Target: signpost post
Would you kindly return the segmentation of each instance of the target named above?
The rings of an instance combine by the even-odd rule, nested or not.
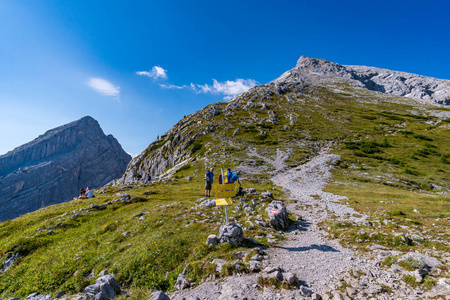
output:
[[[225,206],[226,223],[228,224],[229,223],[228,214],[228,205],[231,205],[232,203],[232,199],[230,198],[219,198],[221,199],[216,199],[216,206]]]

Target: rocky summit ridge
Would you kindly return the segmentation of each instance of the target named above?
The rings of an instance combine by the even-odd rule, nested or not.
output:
[[[319,85],[323,85],[331,82],[342,81],[348,82],[354,86],[395,96],[407,97],[424,101],[428,103],[435,104],[450,105],[450,80],[446,80],[423,76],[405,72],[394,71],[380,68],[363,66],[341,65],[324,59],[310,58],[302,55],[297,62],[296,67],[281,75],[275,82],[279,84],[297,82],[301,82],[305,84]]]
[[[79,189],[89,185],[93,188],[98,188],[110,181],[121,176],[131,158],[121,147],[117,140],[111,135],[106,136],[95,119],[88,116],[81,119],[50,130],[34,140],[0,156],[0,221],[4,221],[49,205],[68,201],[79,194]]]

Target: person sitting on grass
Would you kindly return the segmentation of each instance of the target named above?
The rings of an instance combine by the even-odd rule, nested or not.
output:
[[[206,172],[205,177],[205,197],[210,197],[211,187],[212,189],[213,177],[213,168],[210,169],[210,170]]]
[[[85,199],[87,198],[86,191],[82,188],[80,189],[80,193],[79,197],[72,198],[75,200],[80,199]]]
[[[95,196],[89,186],[88,186],[86,190],[86,197],[89,198],[94,198]]]

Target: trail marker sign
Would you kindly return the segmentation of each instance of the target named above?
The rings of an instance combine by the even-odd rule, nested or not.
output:
[[[222,170],[222,176],[223,184],[227,184],[229,183],[228,180],[227,171],[223,172]]]
[[[235,191],[234,184],[229,184],[228,181],[228,177],[226,176],[227,172],[225,172],[221,168],[222,180],[223,184],[215,185],[216,193],[215,197],[218,198],[214,201],[216,202],[216,206],[224,206],[225,210],[226,222],[227,225],[229,223],[228,212],[228,205],[231,205],[233,202],[231,198],[229,197],[233,197],[236,195]]]
[[[216,202],[216,206],[231,205],[233,202],[231,198],[219,198],[221,199],[216,199],[215,202]]]
[[[216,193],[215,197],[218,198],[223,198],[234,197],[236,194],[234,187],[234,184],[218,184],[220,185],[215,185]]]

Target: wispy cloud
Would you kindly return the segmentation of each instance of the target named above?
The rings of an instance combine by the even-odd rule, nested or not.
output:
[[[190,88],[190,86],[185,85],[179,86],[172,84],[160,84],[160,87],[164,89],[181,89]]]
[[[168,78],[167,74],[167,70],[164,69],[158,66],[153,66],[151,71],[139,71],[135,73],[138,75],[145,76],[156,79],[160,78],[162,79],[166,79]]]
[[[197,84],[191,83],[188,85],[177,85],[169,83],[159,83],[159,86],[164,89],[173,89],[180,90],[184,89],[191,90],[199,94],[202,93],[207,94],[207,93],[223,95],[225,100],[228,100],[232,98],[237,95],[247,91],[252,87],[259,83],[252,79],[237,79],[233,81],[228,80],[223,82],[220,82],[213,78],[213,85],[203,84]],[[154,66],[151,71],[140,71],[135,73],[138,75],[145,76],[156,79],[161,79],[168,80],[167,70],[166,70],[158,66]]]
[[[258,85],[256,81],[252,79],[237,79],[234,81],[230,81],[228,80],[224,82],[220,82],[213,78],[213,85],[211,86],[206,84],[204,85],[196,85],[200,90],[200,92],[205,93],[221,94],[225,96],[224,99],[229,99],[248,90],[253,86]]]
[[[107,96],[117,96],[117,98],[120,94],[120,88],[119,86],[115,86],[110,82],[107,80],[100,78],[89,78],[87,82],[87,85],[100,94]]]
[[[207,94],[207,93],[223,95],[225,100],[230,100],[235,96],[247,91],[252,87],[258,84],[255,80],[249,79],[238,79],[234,81],[230,81],[220,82],[214,79],[213,80],[213,85],[203,84],[203,85],[191,83],[190,85],[183,85],[179,86],[172,84],[160,84],[160,87],[164,89],[179,89],[177,90],[185,89],[189,89],[199,94],[202,93]]]

